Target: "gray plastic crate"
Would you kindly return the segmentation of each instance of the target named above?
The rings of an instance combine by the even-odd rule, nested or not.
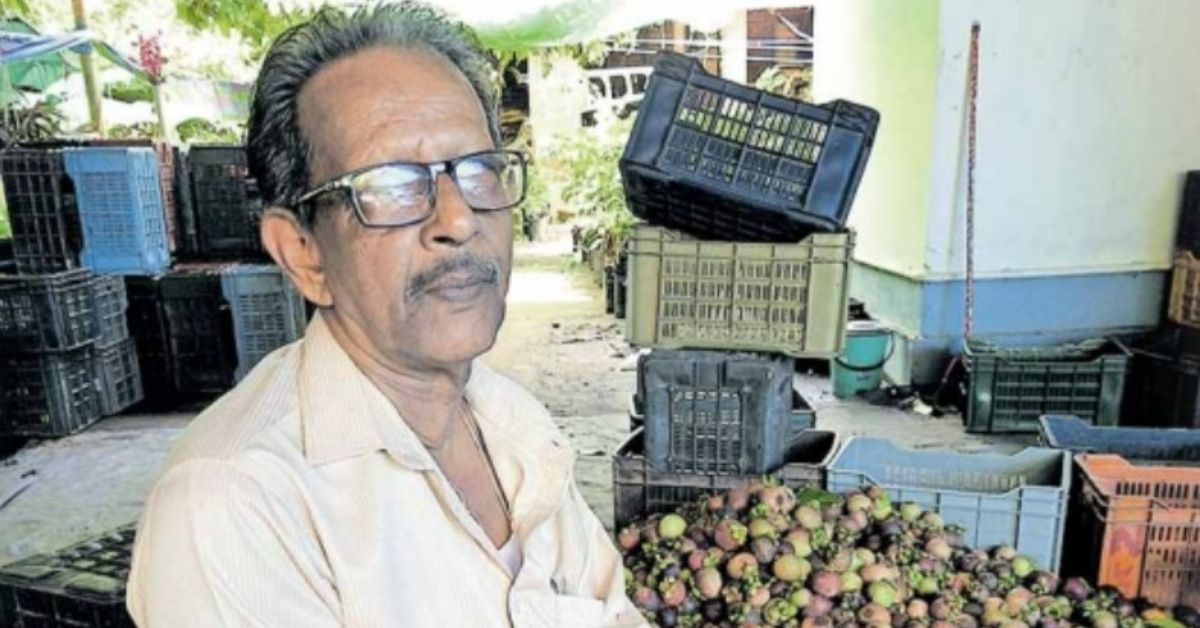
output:
[[[658,350],[642,356],[638,361],[639,383],[644,406],[646,434],[646,458],[655,468],[674,471],[729,473],[762,473],[783,463],[786,444],[792,434],[793,383],[794,362],[783,355],[680,350]]]
[[[874,484],[886,488],[894,502],[912,501],[939,513],[947,523],[964,526],[966,546],[979,547],[1007,544],[1033,559],[1042,568],[1057,571],[1060,565],[1068,497],[1071,484],[1071,458],[1068,452],[1043,448],[1029,448],[1011,455],[987,453],[961,453],[948,450],[910,450],[878,438],[856,437],[848,440],[827,470],[827,486],[830,491],[843,492]]]
[[[816,415],[815,411],[808,402],[798,391],[794,389],[793,394],[792,408],[789,419],[791,427],[790,433],[797,434],[804,430],[816,428]],[[630,395],[629,410],[631,432],[644,427],[645,419],[642,408],[635,395]]]
[[[105,416],[115,415],[142,400],[144,393],[136,348],[133,339],[128,338],[122,341],[105,346],[97,345],[95,351],[96,382],[98,386],[101,412]]]
[[[239,381],[268,353],[299,338],[303,333],[306,321],[304,301],[289,279],[275,265],[238,265],[224,269],[221,276],[221,290],[232,311],[238,360],[235,376]]]
[[[96,277],[94,284],[95,313],[97,334],[96,344],[108,346],[129,339],[129,332],[126,315],[128,303],[124,280],[121,276],[111,275],[101,275]]]
[[[670,511],[708,495],[728,490],[762,478],[763,474],[732,474],[675,472],[656,470],[644,455],[644,431],[637,430],[618,448],[613,458],[614,504],[615,525],[619,528],[635,520],[654,514]],[[825,470],[837,449],[838,440],[835,431],[807,430],[796,435],[786,449],[784,463],[767,474],[779,480],[781,484],[794,488],[823,486]]]

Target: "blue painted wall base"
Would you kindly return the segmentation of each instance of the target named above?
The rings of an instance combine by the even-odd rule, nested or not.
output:
[[[1169,270],[1039,277],[984,279],[975,280],[974,335],[1004,346],[1040,346],[1101,336],[1140,332],[1157,327],[1162,321]],[[851,296],[864,302],[869,313],[897,329],[907,340],[907,351],[897,351],[897,358],[906,363],[889,365],[888,374],[896,383],[928,384],[939,380],[950,356],[961,351],[966,283],[962,280],[920,281],[857,261],[852,265]]]

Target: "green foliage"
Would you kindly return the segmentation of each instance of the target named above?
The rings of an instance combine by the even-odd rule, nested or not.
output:
[[[207,120],[200,118],[190,118],[178,124],[175,128],[181,142],[188,143],[239,143],[239,136],[236,130],[218,126]]]
[[[53,103],[44,100],[28,106],[12,102],[0,109],[0,148],[18,143],[50,140],[62,134],[63,117],[57,110]]]
[[[812,102],[811,89],[813,75],[811,66],[783,68],[779,66],[772,66],[763,72],[755,82],[755,87],[762,90],[807,102]]]
[[[138,76],[125,81],[104,85],[104,96],[111,99],[126,103],[142,102],[153,103],[155,99],[153,86],[145,78]]]
[[[286,29],[309,18],[313,13],[308,10],[287,10],[272,13],[265,0],[174,0],[179,21],[195,29],[219,32],[223,35],[238,34],[250,46],[255,57],[261,58],[273,40]]]
[[[25,18],[30,16],[30,6],[28,0],[0,0],[0,15],[7,17],[20,17]]]
[[[595,133],[580,132],[563,139],[547,161],[551,161],[558,170],[556,175],[563,179],[562,200],[580,216],[591,219],[591,224],[582,234],[585,244],[602,237],[606,257],[614,257],[636,221],[627,207],[618,165],[626,141],[632,128],[632,118],[624,120],[617,120]]]
[[[137,139],[162,137],[162,130],[160,125],[156,122],[140,122],[130,125],[124,125],[120,124],[107,127],[106,132],[107,136],[112,139]]]

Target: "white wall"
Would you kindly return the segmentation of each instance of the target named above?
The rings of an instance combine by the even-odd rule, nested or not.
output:
[[[842,98],[876,108],[882,116],[873,151],[851,212],[850,223],[858,232],[856,259],[912,278],[924,274],[926,225],[928,211],[936,78],[939,0],[818,0],[814,5],[814,98],[819,102]]]
[[[925,252],[929,278],[961,276],[965,176],[958,176],[965,157],[963,113],[969,32],[973,19],[982,24],[978,128],[975,258],[978,276],[1050,275],[1168,268],[1183,171],[1200,167],[1200,3],[1194,0],[1006,0],[952,0],[941,4],[933,158],[929,171],[931,191]]]

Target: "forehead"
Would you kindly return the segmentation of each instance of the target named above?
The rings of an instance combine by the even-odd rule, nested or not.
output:
[[[396,160],[437,161],[490,147],[491,142],[482,105],[467,79],[449,60],[431,51],[373,47],[336,60],[319,70],[303,87],[298,98],[299,125],[312,148],[310,171],[314,183],[325,180],[339,173],[380,162]]]

